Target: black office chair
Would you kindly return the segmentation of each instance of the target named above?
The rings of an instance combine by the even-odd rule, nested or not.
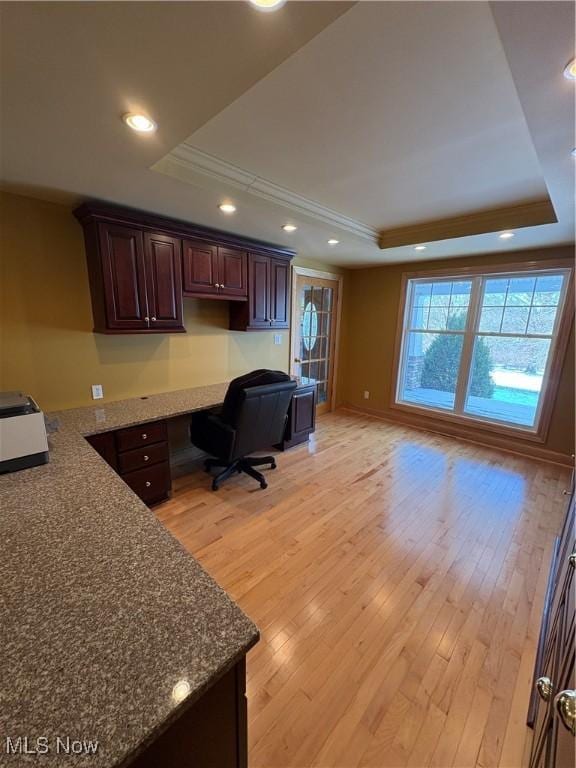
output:
[[[259,481],[261,488],[268,487],[264,476],[253,467],[269,464],[273,470],[277,465],[273,456],[249,457],[250,453],[267,449],[281,441],[285,428],[288,409],[296,383],[285,373],[260,369],[235,379],[230,384],[222,408],[193,414],[190,430],[192,444],[217,458],[210,458],[205,461],[206,472],[215,467],[223,467],[222,471],[213,478],[212,490],[216,491],[222,482],[235,473],[243,472]]]

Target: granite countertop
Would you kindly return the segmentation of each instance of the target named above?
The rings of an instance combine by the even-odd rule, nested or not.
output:
[[[131,754],[156,736],[258,641],[257,628],[84,439],[85,435],[202,409],[221,402],[227,385],[221,384],[51,414],[59,428],[49,436],[50,460],[47,465],[0,476],[0,603],[1,607],[0,678],[0,765],[86,766],[104,768],[129,763]],[[57,737],[98,741],[98,749],[92,757],[56,754],[53,750],[43,756],[6,754],[6,738],[28,737],[31,749],[38,737],[47,737],[52,745]],[[187,699],[178,702],[178,693],[189,688]]]

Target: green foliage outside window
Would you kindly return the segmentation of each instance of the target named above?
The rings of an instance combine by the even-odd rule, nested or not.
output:
[[[422,388],[455,393],[458,374],[463,338],[460,334],[440,334],[434,339],[425,353],[420,384]],[[473,365],[471,376],[470,394],[477,397],[492,398],[494,391],[494,383],[490,374],[492,363],[490,350],[483,337],[477,337],[475,345]],[[466,317],[463,312],[448,319],[447,330],[464,330]]]

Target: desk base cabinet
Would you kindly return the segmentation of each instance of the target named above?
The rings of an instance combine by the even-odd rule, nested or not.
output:
[[[247,768],[247,703],[245,693],[245,658],[229,671],[202,695],[199,700],[183,712],[173,724],[134,759],[124,764],[133,768]]]
[[[122,478],[146,504],[153,505],[169,498],[171,490],[171,482],[167,428],[166,421],[162,420],[120,430],[90,436],[86,439],[100,455]]]
[[[283,451],[296,445],[306,442],[315,429],[316,395],[316,384],[311,385],[299,385],[294,392],[288,411],[286,429],[282,442],[275,447]]]

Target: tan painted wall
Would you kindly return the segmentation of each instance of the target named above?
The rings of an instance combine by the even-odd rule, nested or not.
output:
[[[221,301],[184,299],[184,321],[187,334],[139,336],[107,336],[92,333],[92,320],[82,231],[68,207],[2,192],[0,196],[0,249],[1,271],[0,306],[0,390],[20,389],[34,396],[46,411],[91,404],[90,384],[103,384],[106,401],[224,381],[253,368],[264,367],[288,370],[289,331],[282,332],[282,346],[274,346],[272,332],[246,333],[228,331],[228,305]],[[327,270],[331,268],[306,260],[294,262]]]
[[[561,255],[573,258],[573,248],[499,254],[434,262],[423,262],[349,271],[347,275],[344,307],[345,345],[346,351],[341,376],[341,399],[356,407],[373,409],[388,417],[395,417],[395,412],[390,407],[393,385],[392,372],[397,321],[401,297],[400,293],[402,273],[422,269],[445,268],[510,263]],[[574,452],[574,333],[572,333],[564,364],[547,442],[545,448],[568,455]],[[362,399],[364,390],[371,392],[369,400]]]

